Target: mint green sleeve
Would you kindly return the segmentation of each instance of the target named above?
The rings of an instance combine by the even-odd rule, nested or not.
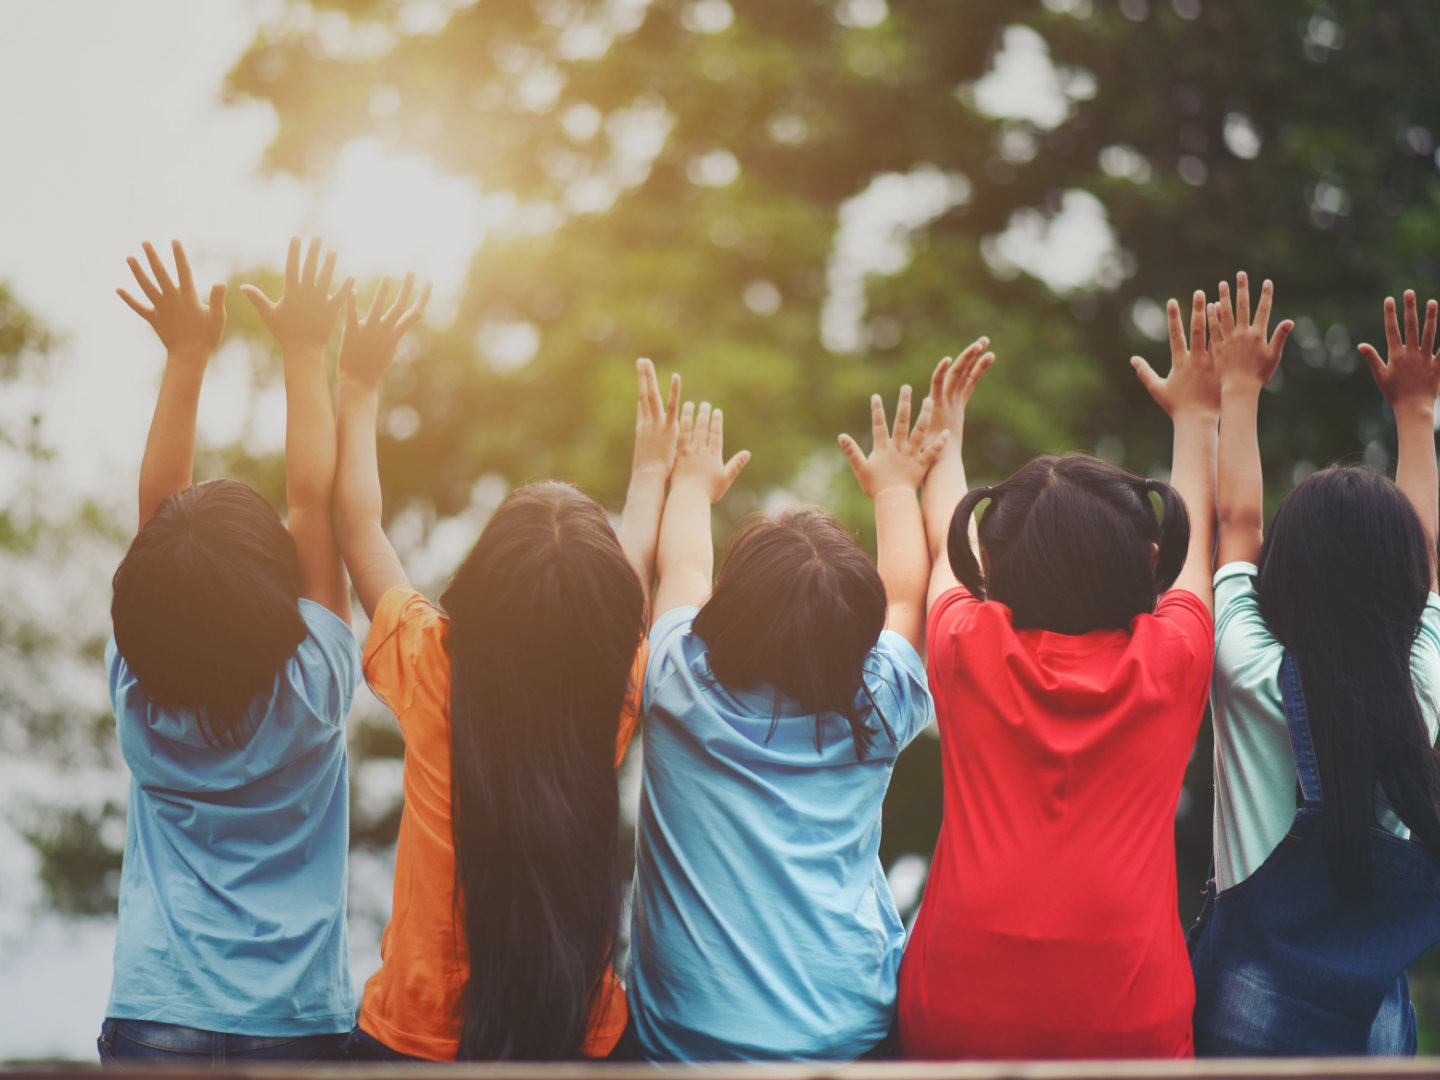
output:
[[[1427,724],[1430,741],[1434,742],[1440,730],[1440,595],[1429,593],[1422,617],[1419,633],[1412,649],[1412,677],[1422,713]]]

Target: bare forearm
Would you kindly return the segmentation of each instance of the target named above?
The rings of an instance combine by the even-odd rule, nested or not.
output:
[[[290,507],[329,508],[333,491],[336,466],[336,428],[323,352],[297,349],[286,351],[284,364],[287,407],[286,443],[287,502]]]
[[[661,523],[657,556],[658,588],[654,610],[656,617],[675,607],[703,604],[708,597],[712,581],[714,557],[710,525],[711,506],[708,494],[698,485],[683,483],[671,488]]]
[[[334,502],[334,522],[342,552],[348,564],[351,558],[350,539],[367,526],[381,527],[383,504],[379,479],[375,432],[378,413],[378,390],[342,381],[340,386]]]
[[[139,523],[142,528],[165,498],[190,486],[192,481],[197,411],[208,351],[168,355],[141,466],[139,489]]]
[[[925,525],[914,491],[907,488],[894,488],[877,493],[874,501],[877,533],[877,567],[886,591],[887,601],[887,628],[902,635],[918,650],[922,650],[926,593],[931,566],[925,538]]]
[[[1263,542],[1263,476],[1257,432],[1259,385],[1245,384],[1222,387],[1218,460],[1217,514],[1220,534],[1218,561],[1221,566],[1233,562],[1255,562]]]
[[[1216,418],[1212,413],[1192,416],[1182,415],[1175,417],[1171,485],[1185,502],[1190,521],[1190,537],[1185,564],[1175,584],[1194,593],[1204,601],[1207,607],[1213,608],[1213,578],[1212,555],[1215,536],[1217,461],[1219,439]]]
[[[923,486],[923,518],[928,550],[932,562],[945,555],[950,525],[955,509],[968,491],[967,480],[961,455],[959,434],[953,432],[950,441],[928,473]]]
[[[1424,528],[1430,550],[1432,591],[1436,582],[1436,553],[1437,535],[1440,531],[1440,479],[1437,475],[1433,418],[1433,408],[1428,402],[1400,403],[1395,409],[1398,429],[1398,455],[1396,482],[1415,508]]]
[[[662,514],[664,509],[666,475],[658,469],[642,469],[633,473],[617,535],[627,559],[635,570],[648,601],[653,584]]]

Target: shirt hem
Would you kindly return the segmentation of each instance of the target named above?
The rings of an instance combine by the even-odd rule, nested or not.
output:
[[[348,1033],[354,1026],[354,1011],[329,1013],[307,1018],[297,1018],[292,1015],[269,1017],[248,1014],[241,1019],[229,1014],[190,1011],[112,1001],[106,1006],[105,1017],[109,1019],[170,1024],[216,1033],[265,1037],[301,1037],[315,1035]]]

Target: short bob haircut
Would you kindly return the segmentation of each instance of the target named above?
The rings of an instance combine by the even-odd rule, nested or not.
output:
[[[1184,565],[1189,541],[1189,519],[1183,500],[1168,483],[1143,479],[1089,455],[1043,456],[1018,469],[1004,484],[970,490],[954,512],[948,538],[948,556],[955,575],[978,599],[994,599],[1011,609],[1015,629],[1042,629],[1069,635],[1128,628],[1135,615],[1154,612],[1157,597],[1172,585]],[[980,503],[991,502],[977,529],[987,568],[983,572],[969,541],[969,524]],[[1157,517],[1149,495],[1158,494],[1163,508],[1163,522]],[[1148,544],[1159,546],[1152,571]]]
[[[116,646],[148,700],[162,707],[195,711],[204,739],[214,747],[240,747],[247,737],[246,718],[255,697],[273,691],[277,675],[308,634],[298,603],[302,587],[302,571],[295,543],[273,507],[244,483],[222,479],[194,485],[165,499],[136,537],[113,577],[112,616]]]
[[[712,675],[726,688],[753,689],[766,685],[799,703],[815,719],[817,751],[822,745],[821,717],[833,711],[848,722],[857,754],[862,759],[874,741],[867,714],[874,711],[887,735],[895,740],[890,726],[868,695],[862,666],[884,630],[887,603],[885,589],[876,567],[839,523],[822,509],[805,507],[786,510],[776,518],[753,514],[733,532],[712,596],[694,619],[694,632],[706,642]],[[777,697],[771,735],[779,721],[780,701]]]

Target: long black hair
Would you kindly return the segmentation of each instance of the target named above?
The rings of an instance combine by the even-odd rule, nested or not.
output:
[[[1141,478],[1088,455],[1042,456],[1023,466],[1001,485],[973,489],[962,499],[953,516],[948,536],[948,554],[953,573],[979,599],[993,599],[1010,607],[1015,629],[1042,629],[1075,636],[1097,629],[1125,629],[1137,614],[1154,612],[1157,596],[1171,586],[1184,565],[1189,541],[1189,518],[1182,497],[1166,483]],[[989,572],[983,572],[969,541],[969,524],[979,504],[989,499],[990,506],[977,527]],[[1163,522],[1157,515],[1149,497],[1153,492],[1162,502]],[[1148,544],[1159,547],[1152,570]]]
[[[694,633],[706,642],[711,672],[722,685],[745,690],[767,685],[799,703],[815,719],[817,751],[822,744],[821,717],[834,711],[848,722],[857,756],[863,758],[875,739],[868,715],[874,711],[887,735],[896,738],[865,689],[863,664],[884,629],[887,603],[885,589],[875,566],[839,523],[822,509],[804,507],[788,509],[775,518],[755,513],[733,532],[713,593],[693,622]],[[774,722],[778,725],[780,703],[777,698]]]
[[[114,575],[111,610],[116,646],[148,700],[163,707],[194,710],[203,738],[215,748],[242,746],[247,736],[247,715],[256,696],[273,690],[278,673],[308,634],[299,606],[303,575],[295,542],[272,506],[245,484],[221,478],[191,486],[164,499],[134,539]]]
[[[1296,487],[1281,505],[1259,556],[1257,587],[1260,609],[1270,630],[1297,659],[1325,801],[1325,840],[1331,877],[1341,895],[1354,897],[1367,891],[1371,881],[1371,827],[1377,825],[1376,785],[1417,840],[1440,855],[1440,768],[1421,712],[1411,674],[1411,657],[1430,589],[1432,551],[1419,518],[1406,496],[1390,479],[1367,467],[1343,464],[1317,472]]]
[[[602,1008],[621,909],[615,757],[619,718],[630,687],[630,671],[644,631],[644,593],[601,506],[568,484],[546,482],[517,489],[501,504],[441,598],[450,627],[452,808],[458,885],[470,961],[459,1059],[561,1060],[582,1058],[592,1013]]]

